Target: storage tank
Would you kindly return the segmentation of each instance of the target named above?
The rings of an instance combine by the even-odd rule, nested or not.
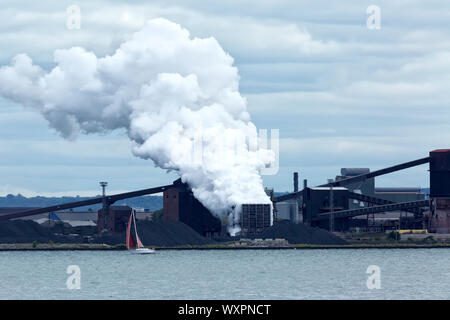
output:
[[[277,217],[278,220],[286,220],[290,221],[294,223],[298,223],[299,222],[299,218],[298,205],[297,201],[283,201],[285,202],[280,202],[276,203]]]

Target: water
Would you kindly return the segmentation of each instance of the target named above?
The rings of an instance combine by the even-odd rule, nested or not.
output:
[[[152,255],[137,255],[124,251],[42,251],[0,252],[0,299],[450,299],[450,250],[446,249],[362,249],[356,250],[297,250],[193,251],[160,251]],[[65,272],[69,265],[79,265],[81,272],[81,290],[69,290],[65,283],[70,275]],[[368,289],[366,283],[369,276],[366,272],[368,265],[378,265],[381,271],[381,289]]]

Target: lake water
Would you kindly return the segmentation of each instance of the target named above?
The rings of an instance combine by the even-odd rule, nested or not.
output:
[[[380,249],[332,250],[253,250],[231,251],[160,251],[152,255],[137,255],[124,251],[38,251],[0,252],[0,299],[450,299],[450,249]],[[69,276],[66,272],[69,265],[77,265],[80,269],[80,289],[67,289],[66,282]],[[368,289],[366,282],[369,276],[366,272],[369,265],[379,266],[381,289]]]

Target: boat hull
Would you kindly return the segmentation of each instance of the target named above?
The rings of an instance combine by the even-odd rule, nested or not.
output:
[[[152,254],[156,252],[156,250],[155,249],[143,248],[139,248],[130,250],[132,252],[136,254]]]

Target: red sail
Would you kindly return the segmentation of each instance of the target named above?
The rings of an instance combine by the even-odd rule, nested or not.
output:
[[[135,232],[137,244],[138,248],[144,248],[144,246],[141,241],[139,237],[137,232],[136,221],[135,213],[134,211],[132,212],[133,218],[133,219],[135,227]]]
[[[140,238],[139,239],[137,232],[136,234],[137,241],[138,247],[139,248],[144,248],[144,246],[141,241]]]
[[[126,240],[126,245],[127,249],[131,249],[136,247],[135,241],[131,235],[131,228],[132,218],[132,214],[131,214],[129,219],[127,227]]]

